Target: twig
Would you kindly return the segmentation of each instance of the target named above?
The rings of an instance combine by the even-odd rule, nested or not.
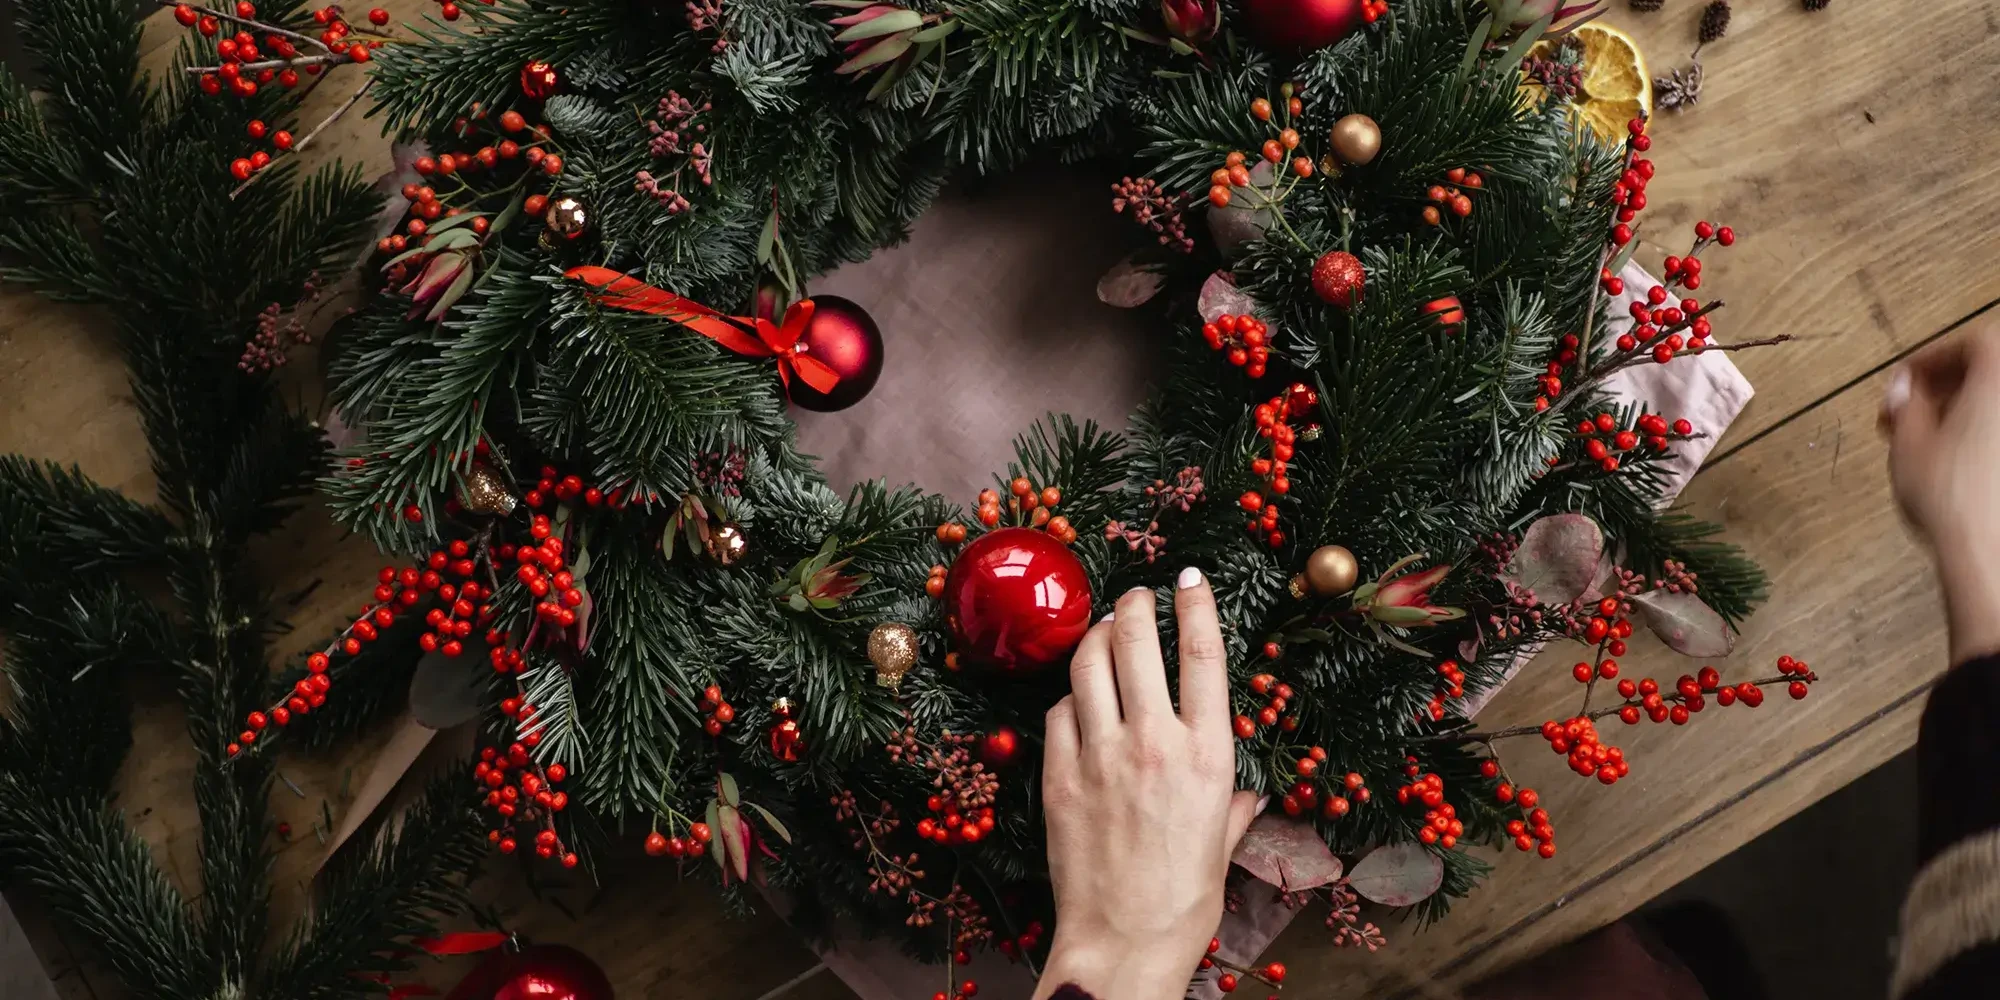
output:
[[[234,63],[240,72],[251,72],[350,62],[351,58],[343,54],[328,54],[300,56],[288,59],[271,59],[248,63]],[[218,73],[222,68],[218,66],[184,66],[184,73],[197,76]]]
[[[323,130],[357,104],[366,94],[372,85],[373,77],[368,77],[348,99],[324,118],[310,131],[293,145],[291,152],[296,153],[303,151]],[[229,197],[233,200],[262,176],[261,172],[252,175],[231,191]]]

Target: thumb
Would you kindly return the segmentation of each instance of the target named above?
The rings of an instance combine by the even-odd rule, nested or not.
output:
[[[1234,855],[1237,846],[1250,824],[1268,804],[1268,797],[1249,790],[1237,790],[1230,800],[1225,831],[1225,861]]]
[[[1932,396],[1926,380],[1914,378],[1910,368],[1904,367],[1894,372],[1886,389],[1882,405],[1881,418],[1891,440],[1891,466],[1906,468],[1912,462],[1922,463],[1927,460],[1940,418],[1939,403]]]

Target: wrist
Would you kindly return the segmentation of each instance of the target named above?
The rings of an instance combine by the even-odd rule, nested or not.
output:
[[[1938,574],[1948,618],[1951,661],[1954,665],[1976,657],[2000,651],[2000,545],[1963,543],[1939,546]]]
[[[1193,970],[1193,962],[1160,948],[1137,948],[1121,946],[1097,946],[1065,942],[1060,935],[1053,946],[1035,993],[1035,1000],[1043,1000],[1064,984],[1073,983],[1099,1000],[1173,1000],[1184,995]]]

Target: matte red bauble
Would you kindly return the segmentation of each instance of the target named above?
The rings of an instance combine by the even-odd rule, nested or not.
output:
[[[613,989],[603,970],[583,952],[562,945],[532,945],[518,952],[496,952],[484,960],[451,991],[445,1000],[613,1000]]]
[[[997,769],[1011,764],[1018,754],[1020,743],[1020,733],[1010,725],[1000,724],[990,729],[981,740],[978,749],[978,758],[989,767]]]
[[[519,82],[522,93],[530,99],[541,100],[554,94],[560,82],[559,74],[551,64],[543,60],[531,60],[524,65],[520,73]]]
[[[943,597],[948,622],[960,655],[973,662],[1011,672],[1030,673],[1067,660],[1089,627],[1092,602],[1089,582],[1083,565],[1069,549],[1043,531],[1019,527],[994,530],[967,545],[954,562],[946,580]]]
[[[858,304],[837,295],[812,296],[814,312],[796,348],[833,368],[840,379],[831,392],[820,393],[796,377],[790,382],[789,395],[792,402],[806,409],[824,412],[840,410],[858,403],[875,385],[883,367],[883,341],[877,324]]]
[[[1244,0],[1242,8],[1252,38],[1263,48],[1283,52],[1303,52],[1328,46],[1348,36],[1363,23],[1363,0]]]

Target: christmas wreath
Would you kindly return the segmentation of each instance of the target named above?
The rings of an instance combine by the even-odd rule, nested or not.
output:
[[[1704,428],[1606,396],[1607,377],[1719,348],[1700,289],[1702,252],[1735,236],[1708,224],[1611,332],[1652,168],[1644,120],[1611,137],[1580,126],[1560,89],[1522,90],[1529,46],[1596,12],[1543,0],[814,0],[502,0],[441,8],[443,20],[372,52],[372,93],[390,126],[424,145],[397,229],[379,241],[380,298],[343,331],[334,400],[357,439],[324,489],[339,517],[412,563],[385,567],[368,613],[308,663],[310,687],[251,716],[231,754],[260,753],[320,695],[398,682],[349,658],[391,630],[431,668],[480,670],[493,706],[474,771],[491,844],[576,867],[608,838],[639,838],[666,863],[793,891],[801,921],[840,916],[903,929],[919,952],[1036,951],[1049,918],[1035,753],[1043,712],[1066,692],[1066,653],[1114,596],[1198,565],[1215,584],[1228,635],[1240,783],[1275,797],[1264,857],[1276,848],[1396,866],[1390,902],[1434,919],[1487,872],[1472,843],[1554,855],[1554,825],[1534,790],[1511,785],[1494,741],[1540,735],[1585,780],[1613,785],[1632,767],[1597,722],[1682,721],[1711,704],[1756,706],[1775,680],[1802,698],[1812,673],[1788,660],[1777,677],[1726,683],[1712,667],[1667,684],[1617,674],[1635,621],[1690,655],[1722,656],[1765,581],[1709,524],[1660,510],[1664,460]],[[1054,416],[1018,438],[1018,459],[968,511],[919,490],[864,482],[843,499],[797,448],[785,404],[836,410],[865,396],[882,362],[884,339],[860,304],[808,293],[809,277],[895,242],[956,173],[1005,171],[1038,154],[1132,165],[1109,199],[1148,244],[1105,288],[1156,317],[1168,375],[1122,435]],[[1476,732],[1459,708],[1544,642],[1581,641],[1578,712],[1539,725]],[[1354,899],[1336,864],[1308,890]],[[1377,945],[1380,931],[1349,918],[1340,942]]]

